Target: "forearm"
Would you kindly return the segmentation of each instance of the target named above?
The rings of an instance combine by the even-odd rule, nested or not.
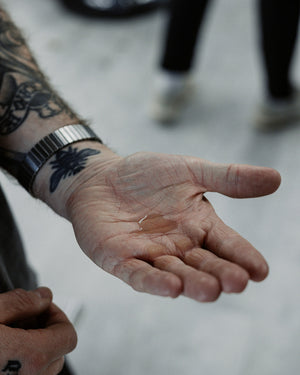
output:
[[[19,30],[4,10],[0,9],[0,150],[0,166],[18,179],[24,158],[34,145],[44,137],[57,129],[67,125],[78,124],[84,124],[83,120],[67,105],[51,86],[39,68]],[[69,164],[55,162],[58,156],[54,155],[41,169],[35,179],[33,189],[36,196],[44,200],[58,211],[56,206],[62,207],[63,191],[70,191],[72,177],[77,175],[78,169],[74,170],[71,162],[78,162],[81,170],[89,165],[90,156],[101,153],[104,159],[115,155],[99,142],[79,142],[63,150],[65,158],[69,160]],[[80,152],[85,149],[92,149],[97,151],[85,151],[85,159]],[[60,171],[60,177],[55,177],[55,172]],[[64,215],[63,211],[59,213]]]
[[[25,42],[20,32],[9,17],[6,12],[0,9],[0,124],[0,144],[1,148],[18,152],[26,152],[41,138],[48,133],[64,125],[81,122],[78,117],[57,94],[49,84],[46,78],[42,73]]]

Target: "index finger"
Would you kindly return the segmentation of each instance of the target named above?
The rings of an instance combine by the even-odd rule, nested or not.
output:
[[[33,291],[28,291],[21,289],[15,289],[4,293],[0,293],[0,324],[4,324],[6,325],[18,322],[18,321],[36,317],[48,309],[51,303],[52,299],[52,293],[50,289],[43,287],[44,288],[39,288]]]
[[[45,318],[45,329],[31,330],[29,333],[38,339],[40,343],[40,349],[42,353],[46,356],[49,361],[53,361],[60,358],[74,350],[77,344],[77,335],[75,330],[73,326],[70,322],[65,314],[56,305],[52,303],[49,309]]]

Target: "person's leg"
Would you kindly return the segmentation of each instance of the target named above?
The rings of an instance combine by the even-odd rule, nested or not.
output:
[[[205,12],[210,0],[171,0],[170,5],[168,23],[165,30],[162,47],[162,54],[156,79],[155,94],[151,109],[151,115],[156,121],[163,122],[173,122],[177,120],[192,94],[193,88],[190,77],[190,72],[193,63],[199,32],[203,23]]]
[[[256,121],[256,126],[263,130],[273,130],[300,120],[300,93],[293,83],[291,76],[291,67],[297,38],[300,9],[300,0],[258,0],[258,9],[260,25],[260,44],[265,76],[265,100],[262,104],[257,114]]]
[[[291,97],[293,91],[293,86],[291,82],[290,74],[292,58],[294,53],[297,36],[300,7],[300,0],[259,0],[258,4],[261,33],[261,45],[263,60],[265,67],[267,93],[273,98],[278,99]]]
[[[163,0],[114,0],[99,1],[83,0],[60,0],[62,4],[65,8],[82,16],[97,17],[102,18],[106,17],[111,18],[123,18],[130,17],[145,13],[154,10],[163,5]]]
[[[192,65],[198,36],[209,0],[171,0],[170,5],[170,12],[169,19],[164,40],[163,50],[163,54],[161,62],[161,68],[169,71],[180,72],[185,72],[189,71]]]

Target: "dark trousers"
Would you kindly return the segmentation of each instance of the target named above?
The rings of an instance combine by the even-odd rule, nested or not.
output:
[[[290,78],[290,69],[297,36],[300,7],[300,0],[257,0],[257,5],[260,33],[260,47],[265,71],[266,81],[266,87],[268,94],[275,98],[285,98],[291,95],[293,90]],[[211,1],[207,0],[170,0],[170,15],[165,38],[161,67],[166,70],[176,72],[188,72],[192,67],[196,44],[199,36],[207,8]]]

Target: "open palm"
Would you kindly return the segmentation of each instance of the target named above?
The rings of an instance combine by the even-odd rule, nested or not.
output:
[[[97,265],[131,285],[135,290],[165,296],[175,297],[181,294],[202,302],[215,300],[222,291],[229,293],[243,291],[249,279],[257,281],[263,280],[267,275],[268,267],[264,259],[252,245],[223,223],[203,194],[208,191],[213,191],[237,198],[247,198],[265,195],[274,192],[280,184],[280,175],[275,171],[268,168],[253,167],[245,165],[225,165],[211,163],[197,158],[151,153],[138,153],[125,158],[118,158],[100,170],[94,169],[87,182],[81,184],[73,194],[68,204],[68,215],[73,225],[78,242],[84,251]]]

